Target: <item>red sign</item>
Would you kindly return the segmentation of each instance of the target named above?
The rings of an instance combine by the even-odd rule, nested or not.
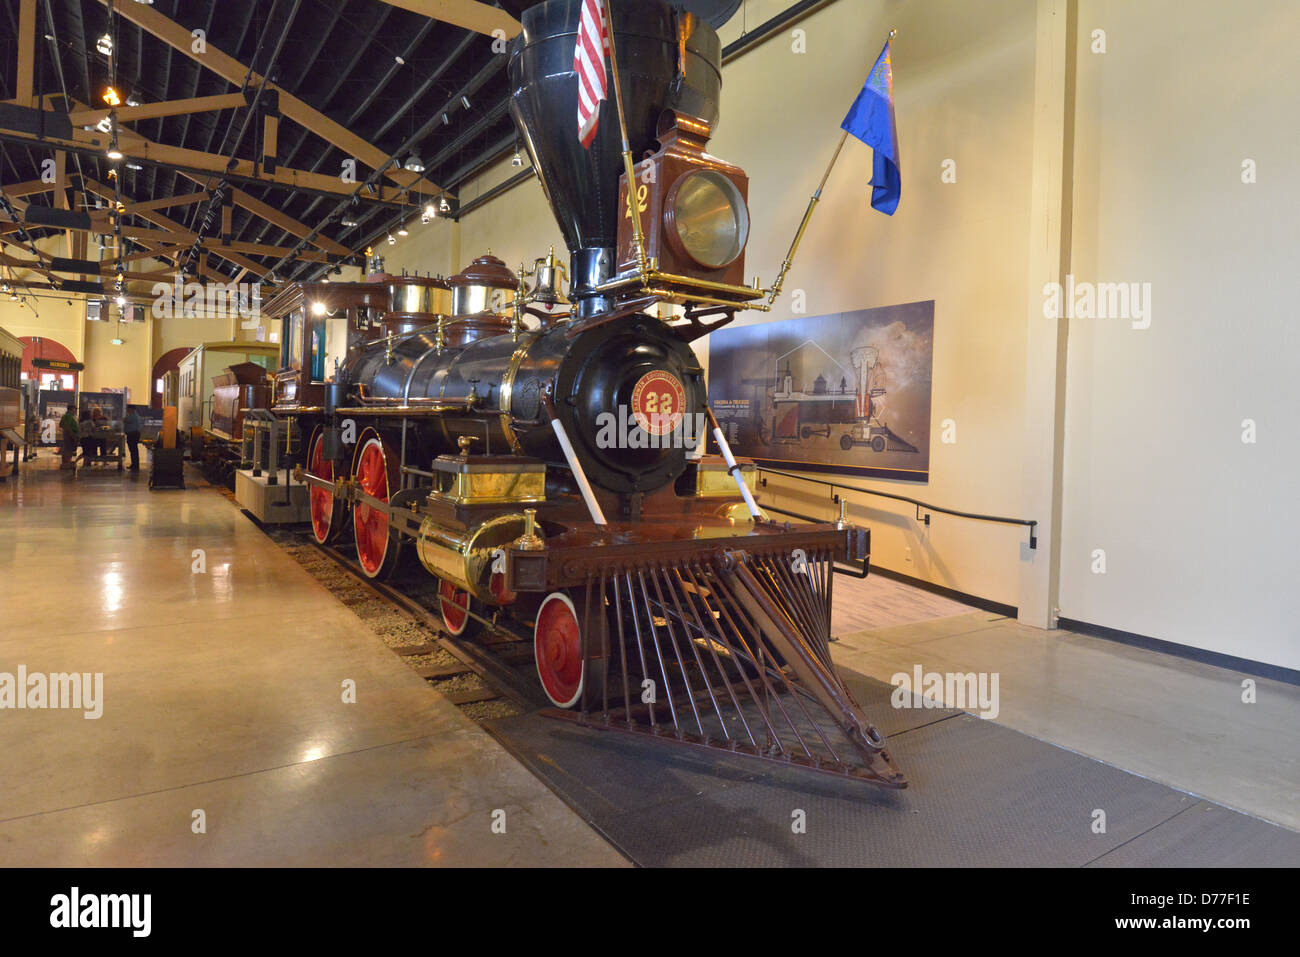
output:
[[[649,434],[660,436],[673,432],[680,425],[685,411],[686,395],[682,383],[672,373],[657,370],[644,375],[635,387],[632,398],[632,412],[639,426]]]

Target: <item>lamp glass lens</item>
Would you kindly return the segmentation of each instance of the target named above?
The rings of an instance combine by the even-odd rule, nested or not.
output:
[[[745,248],[749,229],[749,215],[743,198],[733,182],[716,171],[703,170],[687,174],[677,191],[674,209],[676,229],[683,245],[692,258],[705,267],[722,268],[734,262]]]

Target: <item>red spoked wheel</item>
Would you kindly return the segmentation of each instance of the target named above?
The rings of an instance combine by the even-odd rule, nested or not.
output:
[[[376,579],[388,577],[397,565],[400,544],[389,523],[387,514],[362,500],[353,508],[353,524],[358,562],[367,576]],[[396,458],[391,449],[378,434],[368,429],[363,435],[354,459],[354,476],[362,491],[381,502],[387,503],[393,491],[399,488]]]
[[[310,516],[316,541],[322,545],[331,543],[337,539],[342,528],[344,507],[330,492],[311,485],[309,493]],[[324,456],[324,427],[318,427],[311,442],[308,460],[308,471],[314,477],[331,482],[335,480],[335,469],[333,461]]]
[[[586,687],[589,703],[599,703],[604,692],[607,615],[603,596],[593,590],[587,660],[583,660],[580,617],[585,611],[586,593],[578,590],[578,605],[564,592],[554,592],[544,600],[537,614],[534,630],[534,656],[538,674],[544,691],[551,702],[562,709],[578,706]]]
[[[439,604],[444,626],[453,637],[464,636],[476,622],[470,615],[471,605],[471,597],[469,593],[446,581],[441,581],[439,587]]]

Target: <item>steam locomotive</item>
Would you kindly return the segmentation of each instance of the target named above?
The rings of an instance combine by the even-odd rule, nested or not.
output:
[[[887,749],[834,669],[828,645],[835,564],[869,557],[869,532],[843,522],[794,526],[770,520],[754,500],[753,463],[735,460],[708,407],[704,371],[690,344],[760,302],[766,291],[743,281],[749,225],[745,171],[705,152],[719,113],[722,49],[712,26],[677,5],[646,0],[611,3],[615,89],[601,107],[597,136],[588,149],[578,140],[575,53],[582,0],[549,0],[526,9],[509,60],[512,114],[570,252],[567,301],[554,253],[516,272],[487,254],[454,277],[371,275],[367,282],[293,284],[265,307],[281,324],[281,368],[274,376],[272,409],[300,435],[292,481],[309,484],[312,530],[321,544],[353,547],[365,575],[383,579],[408,552],[438,579],[443,626],[454,636],[501,628],[532,634],[538,676],[553,715],[594,727],[761,757],[896,788],[907,786]],[[664,320],[647,311],[664,303],[682,308]],[[705,455],[703,433],[712,433],[718,453]]]

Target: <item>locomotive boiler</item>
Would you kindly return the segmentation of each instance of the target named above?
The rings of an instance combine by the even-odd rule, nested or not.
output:
[[[443,625],[454,636],[494,628],[532,636],[539,684],[554,707],[546,713],[586,725],[775,760],[897,788],[906,781],[833,666],[828,644],[835,563],[868,559],[869,532],[844,522],[793,526],[768,519],[754,498],[754,463],[735,460],[709,409],[704,369],[690,344],[769,294],[744,280],[748,184],[743,170],[706,153],[721,93],[720,43],[712,27],[672,3],[612,1],[612,86],[589,148],[578,139],[578,82],[573,67],[582,0],[550,0],[528,8],[510,52],[511,111],[570,252],[567,304],[555,284],[562,270],[553,255],[537,260],[531,276],[485,254],[453,278],[373,275],[367,283],[296,284],[282,291],[266,308],[282,321],[282,368],[275,377],[274,412],[295,422],[300,439],[294,480],[310,485],[312,530],[320,543],[352,548],[365,575],[385,578],[407,554],[438,578]],[[665,321],[648,311],[662,303],[682,309]]]

